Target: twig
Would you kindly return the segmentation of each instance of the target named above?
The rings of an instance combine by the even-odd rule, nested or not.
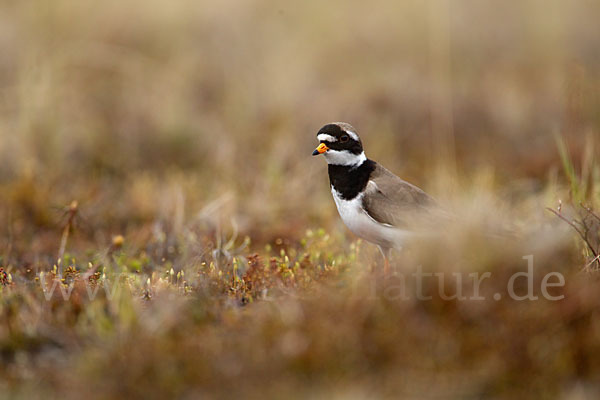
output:
[[[581,238],[586,244],[592,253],[594,257],[598,257],[598,255],[596,251],[589,242],[588,237],[587,239],[587,234],[582,232],[573,221],[571,221],[565,217],[560,213],[551,208],[547,207],[547,210],[551,212],[559,218],[568,224],[578,233]],[[577,221],[575,221],[579,223],[581,222]]]
[[[596,219],[600,222],[600,216],[594,212],[591,208],[591,207],[584,206],[583,204],[579,204],[588,212],[588,215],[590,215]],[[586,231],[586,236],[590,229],[584,224],[587,230]],[[596,252],[599,256],[598,251],[600,248],[598,248],[598,249]],[[597,229],[597,228],[592,226],[592,229]],[[588,244],[591,248],[591,246],[588,242]]]
[[[63,232],[57,258],[58,260],[62,260],[66,247],[69,233],[73,225],[74,220],[78,210],[78,202],[74,200],[71,203],[67,211],[67,215],[68,215],[66,223]]]
[[[580,203],[580,206],[586,210],[590,215],[594,217],[599,221],[600,221],[600,216],[595,213],[590,207],[586,206],[582,203]]]
[[[94,266],[90,263],[90,266],[88,270],[82,275],[82,279],[85,281],[87,281],[97,270],[100,264],[98,264]]]
[[[587,268],[593,264],[593,263],[598,262],[600,265],[600,255],[599,255],[595,257],[584,267]]]
[[[11,254],[13,246],[13,225],[12,212],[12,208],[9,208],[8,213],[8,241],[4,257],[2,259],[4,263],[8,266],[10,262],[9,261]]]
[[[574,222],[569,220],[560,213],[549,207],[545,208],[554,214],[559,218],[571,226],[580,236],[585,242],[586,238],[586,237],[575,224]]]

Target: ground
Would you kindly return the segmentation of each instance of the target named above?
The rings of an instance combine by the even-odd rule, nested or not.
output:
[[[446,0],[368,3],[310,1],[276,6],[270,2],[123,1],[60,0],[0,4],[0,395],[4,398],[349,398],[596,398],[600,392],[600,284],[598,272],[600,173],[598,165],[600,123],[598,6],[585,0],[550,5],[534,0],[454,3]],[[339,220],[329,189],[325,161],[311,156],[320,126],[339,120],[351,123],[360,133],[367,155],[436,198],[455,217],[434,236],[413,241],[392,257],[393,274],[383,275],[378,249],[352,235]]]

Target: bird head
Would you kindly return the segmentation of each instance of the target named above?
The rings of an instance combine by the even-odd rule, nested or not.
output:
[[[357,166],[366,160],[361,141],[354,128],[350,124],[338,122],[325,125],[317,132],[317,138],[321,144],[312,152],[313,156],[323,154],[328,164],[336,165]]]

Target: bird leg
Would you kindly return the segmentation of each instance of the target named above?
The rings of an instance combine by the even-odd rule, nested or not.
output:
[[[390,274],[390,268],[391,270],[389,259],[386,257],[384,260],[384,276],[389,276]]]
[[[391,271],[391,268],[389,260],[391,251],[391,248],[384,248],[380,246],[378,246],[379,249],[382,255],[384,260],[384,264],[383,269],[384,276],[389,276]]]

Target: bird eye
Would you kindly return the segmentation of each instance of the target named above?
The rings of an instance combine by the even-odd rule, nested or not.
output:
[[[342,137],[341,135],[340,141],[343,143],[347,142],[349,140],[349,136],[347,135],[343,135]]]

